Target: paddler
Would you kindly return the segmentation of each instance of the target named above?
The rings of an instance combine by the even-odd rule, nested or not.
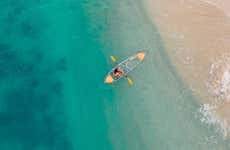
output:
[[[113,75],[116,77],[121,77],[125,76],[125,75],[124,71],[120,68],[115,68],[113,72]]]

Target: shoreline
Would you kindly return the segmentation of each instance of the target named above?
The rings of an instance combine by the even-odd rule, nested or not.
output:
[[[150,0],[145,0],[144,3],[146,6],[150,19],[155,23],[166,46],[166,50],[171,59],[182,78],[185,83],[189,86],[193,93],[198,98],[201,105],[205,104],[216,105],[215,109],[212,109],[212,115],[207,119],[211,119],[214,115],[218,121],[214,123],[220,125],[226,133],[230,125],[230,111],[226,109],[230,104],[228,101],[228,96],[230,92],[228,88],[228,76],[226,76],[227,80],[224,81],[227,87],[227,91],[225,88],[225,98],[221,97],[223,94],[221,94],[223,82],[224,74],[228,73],[229,60],[226,58],[227,62],[221,61],[224,57],[228,57],[230,47],[228,43],[230,38],[230,21],[226,13],[227,6],[225,6],[225,10],[220,9],[222,5],[220,3],[216,3],[216,5],[207,3],[207,1],[198,1],[194,2],[189,0],[185,1],[175,0],[176,1],[164,0],[163,1],[157,0],[152,1]],[[213,70],[212,66],[220,66],[222,67],[217,67]],[[216,103],[221,99],[221,105]],[[219,90],[219,93],[214,93]],[[212,70],[213,74],[210,73]],[[230,4],[229,9],[230,11]]]
[[[207,3],[216,7],[219,9],[221,9],[225,14],[229,19],[230,17],[230,8],[229,10],[230,5],[230,1],[226,0],[221,1],[211,0],[199,0],[206,3]]]

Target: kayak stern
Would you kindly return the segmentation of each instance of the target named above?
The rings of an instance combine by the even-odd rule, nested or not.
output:
[[[109,75],[105,78],[104,83],[110,84],[114,82],[114,80],[111,75]]]

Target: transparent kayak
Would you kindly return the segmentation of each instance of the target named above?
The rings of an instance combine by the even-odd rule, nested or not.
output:
[[[146,54],[146,52],[140,52],[136,53],[137,54],[131,56],[124,60],[120,63],[115,66],[107,75],[105,78],[104,82],[108,84],[114,83],[115,82],[125,77],[126,76],[119,77],[115,77],[113,74],[115,68],[120,68],[125,74],[126,75],[137,67],[139,63],[140,64],[144,59]]]

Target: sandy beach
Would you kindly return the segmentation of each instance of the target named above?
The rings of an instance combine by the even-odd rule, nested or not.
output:
[[[202,105],[201,110],[205,115],[204,122],[216,124],[221,128],[225,136],[229,133],[230,123],[230,110],[228,109],[230,105],[230,28],[230,1],[226,0],[206,0],[202,1],[184,0],[144,0],[149,15],[154,24],[156,24],[162,38],[166,46],[167,52],[182,78],[198,98],[201,105]]]

